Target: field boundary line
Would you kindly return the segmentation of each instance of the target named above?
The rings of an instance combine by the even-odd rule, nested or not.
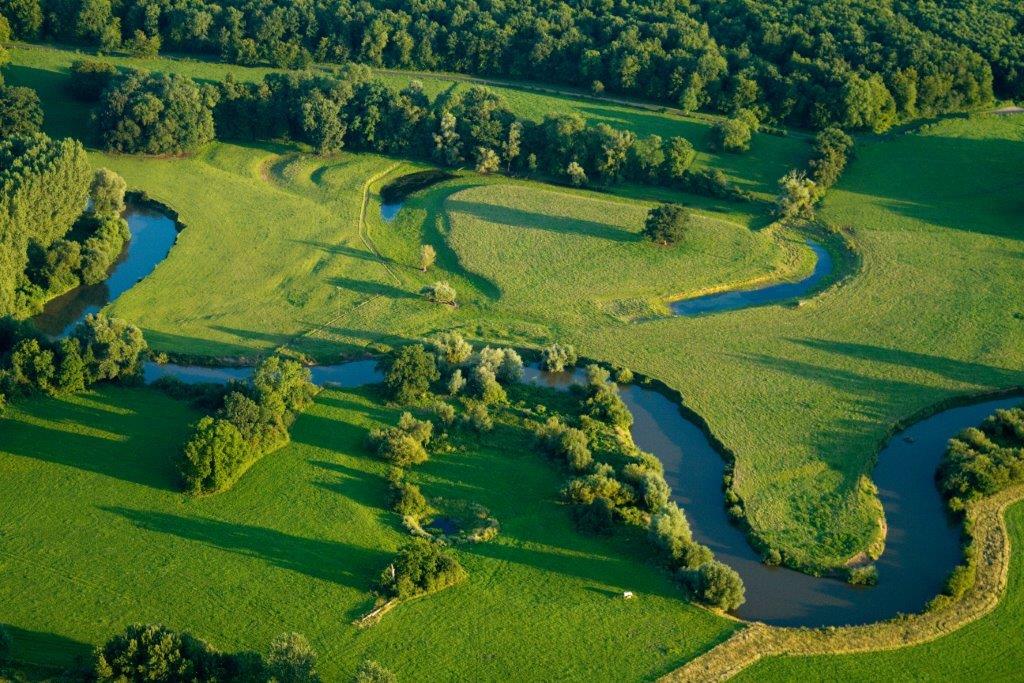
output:
[[[972,524],[974,532],[972,544],[978,551],[977,575],[973,586],[958,600],[952,600],[935,610],[869,625],[810,629],[771,626],[757,622],[738,632],[722,643],[660,679],[660,683],[683,683],[727,680],[765,657],[838,655],[890,651],[930,642],[947,635],[987,615],[998,605],[1006,590],[1012,548],[1005,518],[1007,508],[1024,499],[1024,485],[1018,485],[976,503],[968,509],[964,524]]]

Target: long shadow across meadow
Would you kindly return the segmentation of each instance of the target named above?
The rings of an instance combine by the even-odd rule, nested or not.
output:
[[[560,234],[573,233],[589,237],[596,237],[619,242],[639,242],[643,238],[637,233],[632,233],[620,228],[600,222],[573,218],[567,218],[536,212],[495,205],[485,204],[455,199],[451,199],[446,202],[446,208],[451,212],[468,214],[485,221],[517,227],[546,230]]]
[[[283,569],[362,590],[368,590],[369,580],[386,563],[389,556],[384,552],[337,541],[296,536],[265,527],[227,522],[210,518],[188,517],[159,512],[105,506],[100,509],[124,518],[146,531],[174,536],[245,557],[249,557]]]
[[[166,457],[166,452],[143,446],[152,441],[151,426],[144,417],[136,414],[104,410],[101,395],[92,395],[84,403],[48,398],[33,402],[24,408],[33,421],[22,420],[5,429],[4,450],[12,455],[32,458],[163,490],[175,490],[177,475],[172,462]]]

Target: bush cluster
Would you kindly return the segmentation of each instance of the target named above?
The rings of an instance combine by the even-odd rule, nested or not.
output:
[[[273,356],[258,364],[251,384],[236,383],[224,394],[222,404],[216,412],[200,419],[184,447],[178,465],[186,490],[194,494],[219,492],[228,488],[259,458],[287,443],[289,436],[288,430],[296,414],[311,402],[316,390],[311,381],[309,370],[295,361]]]
[[[296,633],[283,634],[272,641],[266,655],[255,652],[224,653],[217,650],[208,643],[186,632],[179,632],[161,625],[133,624],[95,650],[92,673],[96,681],[113,683],[117,681],[215,681],[227,683],[317,683],[321,680],[316,668],[316,653],[303,636]]]
[[[995,493],[1024,480],[1024,406],[1008,409],[1000,409],[990,416],[977,428],[968,428],[951,440],[937,474],[940,488],[947,499],[951,510],[962,510],[972,501]]]
[[[541,368],[546,371],[551,372],[562,372],[575,366],[578,361],[578,356],[575,348],[571,345],[564,345],[555,343],[543,349],[542,353]]]
[[[377,591],[386,598],[406,599],[438,591],[463,581],[469,575],[452,552],[444,549],[438,544],[427,539],[415,538],[398,551],[394,559],[382,573],[377,583]]]
[[[425,447],[430,441],[433,431],[433,425],[428,421],[418,420],[408,411],[401,415],[397,426],[380,429],[374,429],[369,432],[368,439],[369,446],[383,459],[398,467],[404,467],[424,462],[429,458]]]
[[[125,321],[97,314],[89,316],[75,328],[69,337],[59,340],[50,340],[37,333],[30,325],[7,317],[0,320],[0,394],[10,398],[41,392],[55,395],[77,392],[98,381],[112,380],[135,382],[141,375],[142,363],[147,347],[140,330]]]

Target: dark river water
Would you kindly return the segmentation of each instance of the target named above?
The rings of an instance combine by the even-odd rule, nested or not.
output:
[[[128,223],[131,237],[123,253],[111,268],[107,280],[100,284],[78,287],[47,302],[42,312],[33,318],[38,329],[44,333],[53,336],[65,335],[88,314],[96,313],[151,272],[168,254],[176,239],[177,228],[174,220],[156,209],[128,200],[124,216]]]
[[[868,623],[922,610],[927,602],[940,592],[950,572],[961,560],[959,528],[948,515],[933,479],[948,440],[964,428],[978,424],[997,408],[1017,405],[1022,398],[1005,398],[949,409],[918,422],[894,436],[880,454],[873,474],[885,512],[888,528],[886,549],[878,563],[879,585],[859,588],[835,579],[817,578],[788,569],[765,566],[750,546],[743,531],[730,523],[723,501],[722,482],[724,462],[699,426],[685,418],[673,401],[660,392],[637,385],[621,386],[622,397],[634,415],[633,436],[638,446],[660,458],[675,499],[685,511],[696,539],[712,548],[717,558],[735,568],[745,581],[747,601],[736,613],[741,618],[788,626],[818,626]],[[351,388],[383,380],[374,359],[311,368],[314,382]],[[249,378],[253,369],[146,364],[146,382],[170,375],[189,383],[216,382]],[[531,366],[526,369],[526,381],[561,389],[582,379],[582,372],[550,374]]]
[[[812,273],[807,277],[797,282],[788,282],[741,290],[731,290],[670,302],[669,307],[674,314],[689,317],[773,304],[804,296],[816,289],[832,271],[833,263],[831,255],[822,245],[812,240],[807,240],[807,244],[815,254],[817,259]]]

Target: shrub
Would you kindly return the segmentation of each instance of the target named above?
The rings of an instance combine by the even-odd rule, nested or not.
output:
[[[415,538],[400,550],[392,562],[382,573],[377,583],[377,588],[381,595],[391,598],[404,599],[438,591],[458,583],[467,578],[468,574],[451,551],[444,550],[436,544],[425,539]]]
[[[497,381],[494,373],[491,369],[484,365],[478,365],[473,372],[473,384],[476,394],[484,404],[498,404],[507,402],[507,395],[504,389]]]
[[[718,121],[714,126],[712,132],[712,148],[730,152],[744,152],[749,150],[752,134],[750,126],[744,121],[737,118]]]
[[[684,238],[691,223],[689,212],[682,206],[677,204],[663,204],[649,210],[643,231],[643,235],[656,244],[667,245],[675,244]]]
[[[394,673],[387,669],[377,662],[372,660],[367,659],[362,662],[357,669],[354,679],[355,683],[397,683],[397,678]]]
[[[253,378],[253,384],[258,394],[260,404],[271,406],[279,403],[289,413],[299,412],[310,404],[317,392],[317,388],[312,382],[310,370],[295,360],[286,359],[276,355],[269,357],[257,365]]]
[[[106,168],[98,168],[95,173],[90,188],[90,197],[92,201],[92,210],[97,213],[110,213],[119,214],[125,210],[124,198],[127,187],[125,180],[117,173]]]
[[[711,560],[699,566],[698,570],[686,572],[687,580],[691,589],[698,598],[707,605],[728,611],[736,609],[745,602],[745,589],[741,578],[737,572],[730,567],[716,560]]]
[[[429,458],[424,447],[431,438],[433,426],[430,422],[417,420],[407,411],[401,417],[397,426],[384,429],[372,429],[368,437],[369,444],[379,456],[397,466],[403,467],[424,462]]]
[[[1024,479],[1024,406],[1007,410],[1001,409],[986,418],[979,428],[968,428],[950,441],[937,474],[940,489],[947,498],[951,508],[958,510],[970,502],[995,493]]]
[[[449,426],[453,424],[456,418],[456,410],[454,406],[441,400],[434,402],[433,408],[434,412],[437,416],[440,423],[446,426]]]
[[[945,586],[944,592],[954,598],[960,598],[974,585],[976,578],[976,563],[968,561],[967,563],[959,565],[952,571]]]
[[[127,222],[115,212],[86,214],[76,223],[75,230],[89,234],[82,244],[81,255],[81,279],[83,284],[90,285],[97,284],[106,280],[110,268],[120,256],[131,236]]]
[[[436,262],[436,250],[430,245],[422,245],[420,249],[419,263],[419,267],[422,272],[426,272]]]
[[[814,214],[814,205],[817,195],[816,184],[802,172],[794,170],[782,177],[779,182],[780,193],[775,199],[775,213],[784,220],[791,220],[799,218],[810,219]]]
[[[449,367],[456,367],[468,361],[472,354],[472,347],[459,332],[449,331],[438,334],[430,340],[432,346],[441,363]]]
[[[691,569],[698,567],[712,559],[710,549],[693,541],[691,530],[683,512],[675,503],[670,502],[652,516],[648,528],[651,537],[655,544],[665,555],[672,566]]]
[[[421,398],[428,393],[431,383],[438,380],[440,376],[434,356],[428,353],[422,345],[411,345],[403,348],[394,356],[389,365],[385,377],[385,384],[392,398],[401,403],[408,403]]]
[[[435,303],[453,306],[457,305],[457,294],[454,288],[446,281],[439,281],[426,285],[419,292],[428,300]]]
[[[873,564],[854,568],[849,571],[847,579],[851,585],[868,586],[876,585],[878,580],[878,574],[877,567]]]
[[[455,396],[465,387],[467,382],[462,373],[461,369],[455,369],[449,379],[447,386],[447,391],[450,396]]]
[[[402,516],[419,517],[425,514],[430,508],[418,485],[402,481],[400,481],[393,485],[393,494],[392,509]]]
[[[289,633],[278,636],[271,642],[266,663],[267,671],[274,680],[280,683],[316,683],[321,680],[316,671],[316,653],[303,635],[296,633]]]
[[[254,459],[253,449],[246,443],[237,427],[228,420],[204,416],[198,423],[189,441],[185,444],[179,468],[186,489],[192,493],[210,493],[224,490],[233,483],[245,465]]]
[[[571,161],[566,168],[565,174],[570,183],[574,186],[578,187],[587,184],[588,180],[587,174],[581,165],[575,161]]]
[[[576,365],[578,358],[575,348],[571,345],[563,345],[555,343],[543,350],[542,355],[541,368],[550,372],[561,372]]]
[[[75,59],[70,66],[70,77],[68,83],[68,88],[71,94],[75,99],[85,102],[96,102],[117,74],[117,70],[114,64],[102,61],[83,59]]]
[[[603,379],[592,379],[588,383],[587,391],[589,396],[584,404],[590,416],[614,427],[627,429],[632,425],[633,417],[628,408],[619,395],[617,386],[607,378],[609,373],[603,370]],[[588,371],[592,368],[597,366],[589,366]]]
[[[474,402],[467,405],[462,417],[463,423],[468,427],[479,434],[490,431],[494,425],[492,418],[486,404],[479,402]]]
[[[83,356],[86,360],[90,381],[121,379],[136,379],[141,375],[143,355],[147,348],[142,332],[133,324],[117,318],[110,318],[102,314],[90,314],[75,329],[72,334],[80,342]]]
[[[585,504],[589,504],[598,498],[604,498],[610,501],[615,507],[633,502],[635,498],[635,493],[629,485],[624,483],[614,476],[614,469],[609,465],[603,464],[597,466],[594,471],[584,476],[575,478],[570,481],[563,492],[566,498],[572,502]]]
[[[837,127],[829,127],[819,132],[815,137],[813,148],[814,152],[809,164],[812,171],[812,177],[817,186],[819,192],[826,190],[837,182],[846,166],[850,157],[854,142],[852,138]]]
[[[593,458],[589,445],[589,439],[584,431],[564,425],[557,417],[550,417],[546,422],[535,430],[535,435],[543,448],[550,454],[564,459],[571,469],[578,472],[586,471],[593,464]]]

